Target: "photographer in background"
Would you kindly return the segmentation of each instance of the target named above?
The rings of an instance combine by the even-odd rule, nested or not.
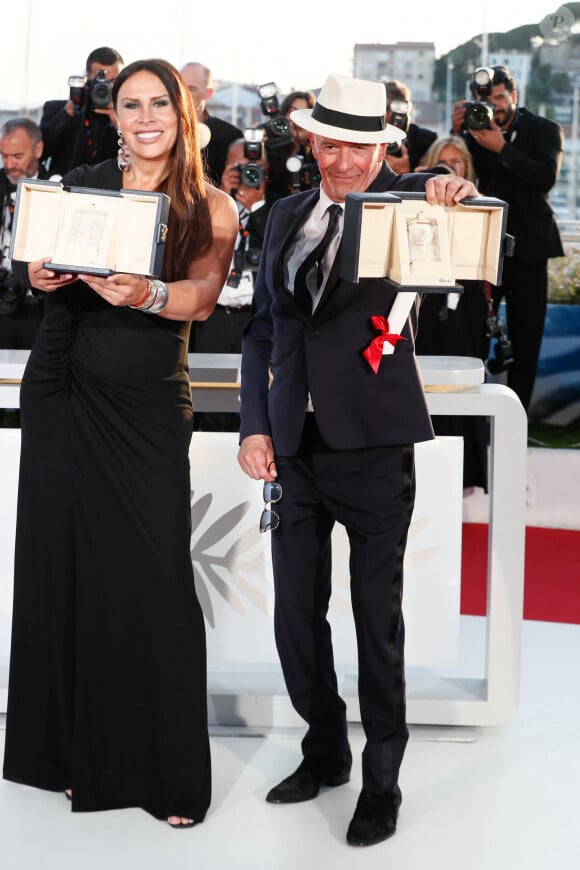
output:
[[[436,132],[419,126],[411,121],[413,108],[410,89],[397,79],[384,82],[387,94],[387,122],[407,133],[406,139],[399,143],[392,143],[387,150],[386,158],[392,170],[398,174],[414,171],[421,162],[424,154],[437,137]]]
[[[239,230],[229,275],[213,312],[207,320],[192,323],[189,351],[197,353],[241,353],[242,334],[251,312],[255,277],[259,264],[267,216],[271,205],[267,192],[267,178],[263,142],[263,131],[250,129],[245,131],[245,135],[230,144],[227,154],[227,160],[222,176],[221,188],[236,200],[239,214]],[[194,408],[194,429],[206,431],[239,431],[239,415],[235,413],[196,413]]]
[[[564,255],[558,228],[548,195],[555,182],[561,165],[563,145],[562,129],[558,124],[517,106],[517,91],[515,79],[506,67],[476,69],[470,86],[475,102],[461,101],[455,104],[452,116],[452,131],[463,137],[472,156],[480,194],[498,197],[508,203],[507,232],[515,237],[515,255],[504,260],[502,285],[493,288],[493,307],[496,314],[503,296],[506,301],[507,324],[513,359],[507,370],[507,383],[518,395],[525,409],[529,407],[536,375],[547,304],[547,260]]]
[[[268,166],[269,194],[272,199],[279,199],[293,193],[319,186],[320,180],[317,163],[314,157],[306,132],[294,123],[289,116],[296,110],[313,108],[317,99],[311,91],[294,91],[288,94],[280,104],[278,97],[278,89],[273,81],[257,87],[262,111],[267,119],[261,126],[264,131],[264,139]]]
[[[207,174],[214,183],[220,186],[230,144],[244,135],[243,131],[236,126],[220,118],[215,117],[207,111],[206,103],[214,93],[212,73],[209,68],[198,62],[189,62],[183,66],[180,73],[192,96],[198,122],[205,124],[210,131],[211,137],[208,144],[201,150]]]
[[[280,105],[280,113],[290,122],[290,130],[292,135],[291,154],[301,154],[309,159],[312,159],[312,150],[307,131],[295,124],[291,117],[292,112],[301,109],[312,109],[316,101],[315,95],[310,91],[294,91],[285,96]]]
[[[117,156],[118,149],[117,132],[110,98],[112,85],[124,65],[121,55],[111,47],[100,47],[90,53],[86,61],[86,76],[70,76],[69,81],[69,100],[54,100],[45,102],[40,123],[44,145],[44,156],[48,163],[51,176],[63,176],[67,171],[84,164],[92,165]]]
[[[46,178],[46,171],[41,162],[43,147],[40,128],[29,118],[21,117],[8,120],[0,130],[0,154],[2,161],[0,172],[0,237],[2,256],[0,267],[0,348],[17,349],[30,349],[42,319],[42,303],[41,294],[19,284],[12,272],[9,254],[17,185],[19,178]]]

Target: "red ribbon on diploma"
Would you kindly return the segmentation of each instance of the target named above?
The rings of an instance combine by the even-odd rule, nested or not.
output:
[[[373,370],[377,375],[379,366],[383,353],[384,342],[386,341],[395,346],[401,340],[407,340],[403,336],[389,332],[389,324],[388,319],[382,316],[371,316],[371,322],[373,327],[381,333],[371,340],[371,344],[363,351],[363,355]]]

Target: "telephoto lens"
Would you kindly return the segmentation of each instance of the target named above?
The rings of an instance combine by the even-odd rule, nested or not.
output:
[[[249,162],[251,163],[241,164],[237,167],[240,173],[240,178],[241,184],[251,188],[257,188],[261,185],[265,178],[265,173],[263,167],[258,164]]]
[[[104,70],[99,70],[94,80],[88,82],[88,104],[90,108],[97,109],[107,108],[111,103],[112,87],[112,83],[105,79],[106,74]]]
[[[493,105],[482,101],[464,102],[465,109],[464,120],[464,125],[467,129],[478,130],[490,128],[490,124],[493,119]]]

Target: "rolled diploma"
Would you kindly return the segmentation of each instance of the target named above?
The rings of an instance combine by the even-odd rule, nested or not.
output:
[[[394,300],[388,316],[389,332],[395,334],[401,334],[415,300],[417,293],[406,291],[404,292],[398,292]],[[385,340],[383,347],[383,355],[392,354],[396,347]]]

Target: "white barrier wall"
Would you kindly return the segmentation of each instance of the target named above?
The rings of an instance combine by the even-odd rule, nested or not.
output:
[[[229,670],[245,672],[279,670],[272,626],[273,598],[269,534],[259,534],[258,521],[262,508],[261,483],[245,477],[237,463],[237,435],[233,433],[194,433],[190,455],[192,470],[192,555],[199,598],[206,618],[210,683],[212,668],[219,674]],[[406,555],[404,604],[407,632],[407,665],[451,666],[457,661],[460,576],[462,441],[456,438],[444,438],[417,446],[417,498]],[[0,560],[0,711],[4,711],[10,636],[14,535],[20,430],[0,430],[0,525],[2,542]],[[349,597],[348,544],[342,527],[334,531],[332,621],[337,666],[356,671],[356,645]]]
[[[519,696],[524,567],[527,416],[515,393],[503,385],[485,383],[482,360],[460,357],[418,357],[430,414],[488,417],[490,426],[490,479],[488,504],[487,617],[481,618],[459,616],[461,518],[461,439],[443,439],[417,446],[417,498],[406,556],[404,605],[407,627],[407,716],[414,724],[499,725],[515,712]],[[195,433],[192,445],[192,513],[193,521],[192,556],[208,633],[210,722],[260,726],[301,724],[289,705],[275,652],[272,630],[272,584],[267,535],[258,535],[257,524],[262,505],[260,483],[247,479],[236,466],[237,435],[229,433]],[[0,711],[5,709],[10,623],[13,548],[19,432],[0,429]],[[352,721],[358,719],[355,641],[348,597],[347,552],[343,532],[337,528],[334,552],[334,593],[331,612],[339,682]],[[191,354],[190,373],[194,403],[199,411],[238,411],[239,355]],[[0,350],[0,408],[18,408],[19,385],[28,352]]]

